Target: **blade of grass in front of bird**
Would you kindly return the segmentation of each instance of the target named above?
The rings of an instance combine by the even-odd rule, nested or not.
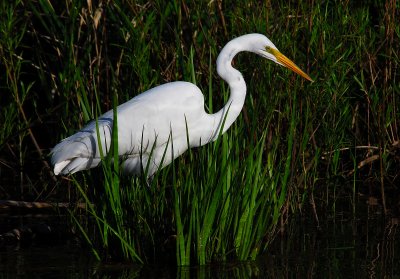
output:
[[[173,186],[174,206],[174,210],[176,222],[176,239],[177,237],[176,244],[176,253],[177,263],[179,266],[190,265],[190,255],[186,255],[184,226],[182,221],[180,205],[180,197],[181,189],[178,189],[178,184],[176,180],[175,171],[175,163],[176,162],[172,161],[173,177]]]
[[[250,172],[249,170],[248,175],[247,181],[251,181],[251,185],[247,185],[246,189],[249,189],[250,194],[249,209],[249,217],[245,223],[244,236],[242,243],[243,246],[241,255],[239,255],[239,258],[245,260],[249,259],[251,249],[254,243],[258,241],[254,234],[256,230],[255,226],[257,225],[257,204],[256,200],[261,190],[262,186],[262,181],[260,181],[261,173],[262,152],[264,148],[265,136],[265,132],[255,147],[251,147],[252,149],[249,158],[251,158],[251,164],[246,164],[251,166]]]
[[[85,228],[81,225],[80,221],[76,218],[74,213],[70,210],[68,210],[68,211],[74,222],[78,227],[84,238],[91,248],[92,251],[96,259],[100,262],[101,258],[95,247],[92,242]]]
[[[76,177],[72,177],[73,182],[82,196],[85,201],[86,205],[86,210],[89,214],[93,216],[97,216],[96,210],[92,203],[89,199],[86,193],[83,189],[82,187],[75,178]],[[96,249],[88,235],[85,228],[81,225],[80,221],[76,218],[72,212],[71,211],[71,215],[76,224],[80,230],[84,237],[88,242],[96,258],[99,260],[101,259]],[[104,237],[101,228],[100,223],[97,218],[95,218],[98,227],[103,241],[104,243]]]

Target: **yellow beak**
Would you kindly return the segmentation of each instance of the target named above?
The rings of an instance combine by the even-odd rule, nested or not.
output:
[[[276,57],[277,61],[286,67],[290,69],[296,73],[300,75],[306,79],[312,82],[314,81],[304,72],[292,61],[284,55],[277,50],[275,49],[270,48],[268,51],[273,55]]]

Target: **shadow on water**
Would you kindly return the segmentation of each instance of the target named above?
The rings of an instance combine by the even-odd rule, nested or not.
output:
[[[269,251],[255,262],[233,263],[200,267],[186,267],[178,268],[161,264],[140,266],[118,264],[106,265],[96,262],[88,249],[74,235],[63,232],[66,227],[60,216],[0,216],[0,235],[17,224],[21,226],[37,227],[38,232],[28,242],[0,243],[0,278],[161,278],[308,278],[359,278],[392,277],[400,273],[400,241],[397,218],[385,218],[377,206],[368,206],[366,201],[360,201],[355,214],[337,210],[332,214],[327,214],[323,219],[320,215],[319,226],[312,214],[304,214],[300,216],[293,216],[285,227],[285,232],[277,237],[271,245]],[[45,221],[54,224],[52,235],[44,233],[40,226]]]
[[[270,253],[264,257],[264,264],[258,264],[266,267],[267,274],[274,278],[291,277],[304,278],[391,278],[400,272],[400,247],[398,219],[385,219],[382,215],[367,219],[348,219],[341,215],[333,219],[324,221],[319,229],[312,228],[303,220],[295,220],[289,224],[289,233],[283,237],[278,237],[270,248]]]

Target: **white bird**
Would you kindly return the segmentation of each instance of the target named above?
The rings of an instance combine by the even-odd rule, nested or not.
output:
[[[312,82],[310,77],[299,68],[289,59],[279,52],[275,45],[265,36],[260,34],[248,34],[236,38],[227,43],[220,53],[217,59],[217,71],[220,77],[229,84],[230,96],[224,107],[216,113],[212,114],[207,113],[204,108],[204,98],[200,89],[192,83],[180,81],[167,83],[151,89],[118,106],[117,111],[118,135],[118,150],[121,166],[126,173],[140,175],[147,168],[147,176],[151,176],[158,170],[166,166],[183,153],[189,148],[201,146],[215,140],[231,126],[241,112],[246,96],[246,84],[241,73],[232,67],[231,62],[238,53],[244,51],[252,52],[283,66],[287,67]],[[54,166],[54,174],[67,174],[96,167],[101,161],[98,138],[96,131],[96,121],[92,121],[81,130],[57,144],[51,151],[52,156],[51,161]],[[113,109],[97,118],[103,154],[107,154],[110,148],[113,120]]]

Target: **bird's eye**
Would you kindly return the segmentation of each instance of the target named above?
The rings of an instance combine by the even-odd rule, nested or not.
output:
[[[271,53],[271,47],[269,46],[265,46],[265,51]]]

